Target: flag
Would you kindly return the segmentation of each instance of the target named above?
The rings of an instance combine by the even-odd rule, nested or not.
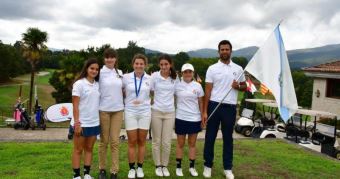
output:
[[[252,93],[253,95],[256,90],[257,92],[257,90],[255,86],[251,80],[249,78],[246,82],[247,87],[246,90]]]
[[[265,95],[269,90],[265,85],[261,83],[260,86],[260,91],[262,95]]]
[[[258,50],[252,58],[248,64],[245,69],[262,83],[270,90],[275,98],[276,102],[278,106],[281,117],[285,122],[295,113],[298,108],[298,106],[294,86],[287,56],[280,31],[279,24],[274,31],[265,42]]]

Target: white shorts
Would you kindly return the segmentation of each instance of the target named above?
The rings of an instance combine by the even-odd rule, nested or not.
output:
[[[125,127],[126,130],[131,130],[140,129],[149,130],[151,121],[151,111],[146,113],[136,114],[129,112],[125,111],[124,113]]]

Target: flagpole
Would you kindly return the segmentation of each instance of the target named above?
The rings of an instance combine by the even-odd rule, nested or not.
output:
[[[227,96],[228,96],[232,89],[232,86],[228,91],[227,93],[215,108],[209,116],[207,120],[208,122],[209,120],[213,115],[222,103]],[[235,80],[238,81],[244,73],[246,71],[242,71],[242,73],[238,76],[239,77]]]

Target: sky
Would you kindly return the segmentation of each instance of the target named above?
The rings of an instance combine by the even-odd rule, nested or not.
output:
[[[4,43],[13,44],[22,38],[22,34],[30,27],[36,27],[48,33],[48,40],[47,44],[48,48],[78,50],[93,46],[98,47],[104,44],[110,44],[115,48],[127,47],[128,41],[136,41],[139,46],[168,53],[174,53],[205,48],[211,48],[216,49],[218,42],[224,39],[230,40],[233,45],[233,49],[238,49],[250,46],[261,46],[279,22],[283,20],[280,27],[286,50],[308,48],[340,43],[340,1],[336,0],[201,0],[64,0],[0,0],[0,40]]]

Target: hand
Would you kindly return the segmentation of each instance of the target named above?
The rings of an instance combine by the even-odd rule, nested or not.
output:
[[[206,127],[207,121],[208,118],[207,113],[203,113],[201,117],[202,119],[201,123],[201,127],[204,128]]]
[[[240,85],[239,84],[235,79],[232,84],[232,88],[235,89],[239,89]]]
[[[81,132],[82,132],[82,128],[80,122],[78,121],[79,122],[75,122],[74,127],[74,132],[76,136],[80,136]]]

